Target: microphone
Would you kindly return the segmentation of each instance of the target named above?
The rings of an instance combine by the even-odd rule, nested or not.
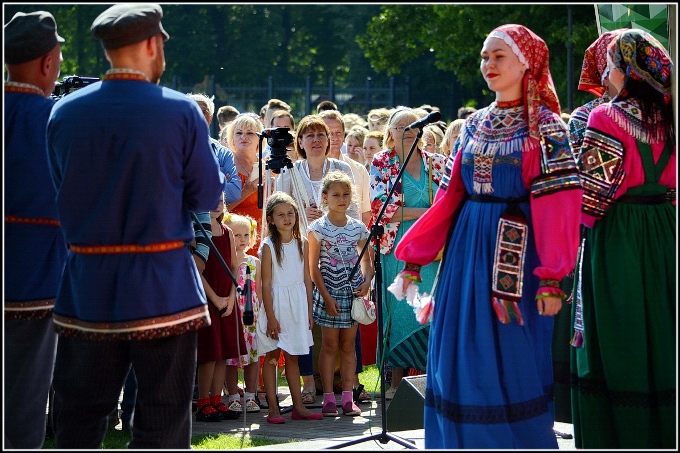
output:
[[[252,287],[250,275],[250,268],[246,263],[246,270],[244,286],[245,303],[243,315],[243,325],[252,325],[254,321],[254,316],[252,304]]]
[[[433,111],[423,118],[413,123],[404,129],[404,132],[409,131],[413,129],[422,129],[426,125],[435,122],[439,121],[441,118],[441,113],[438,111]]]

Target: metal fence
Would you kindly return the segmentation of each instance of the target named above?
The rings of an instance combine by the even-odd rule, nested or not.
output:
[[[268,79],[266,85],[236,86],[222,86],[215,82],[215,76],[206,76],[201,83],[187,84],[175,76],[168,87],[184,93],[203,93],[214,97],[215,111],[225,105],[232,105],[241,112],[250,112],[259,113],[260,109],[272,98],[280,99],[291,106],[293,115],[297,122],[305,116],[314,112],[318,103],[324,100],[330,100],[337,104],[339,109],[343,114],[354,113],[364,116],[372,109],[382,107],[392,108],[398,105],[410,105],[410,93],[408,77],[402,84],[397,84],[394,77],[390,78],[387,86],[375,86],[369,77],[363,87],[338,88],[331,77],[327,86],[312,86],[310,77],[300,83],[279,86],[274,84],[272,75]],[[216,120],[211,125],[211,135],[216,137],[218,128]]]

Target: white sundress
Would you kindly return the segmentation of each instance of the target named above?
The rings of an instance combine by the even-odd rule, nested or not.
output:
[[[279,266],[271,239],[267,237],[262,243],[262,247],[268,246],[271,252],[272,260],[271,288],[274,313],[280,325],[281,329],[277,340],[267,336],[268,330],[268,320],[263,305],[257,325],[258,337],[258,353],[262,355],[279,348],[291,355],[306,355],[313,344],[312,332],[309,328],[308,315],[307,293],[304,278],[305,273],[304,260],[300,258],[298,249],[297,240],[293,239],[289,243],[283,244],[283,266]]]

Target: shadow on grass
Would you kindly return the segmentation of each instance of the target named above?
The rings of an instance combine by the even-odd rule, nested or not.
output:
[[[191,441],[191,445],[192,449],[238,449],[279,444],[288,442],[261,437],[255,437],[227,434],[202,434],[192,436]],[[127,449],[127,444],[132,439],[130,435],[122,431],[114,429],[109,429],[106,434],[101,449]],[[56,449],[56,444],[54,436],[45,440],[42,449]]]

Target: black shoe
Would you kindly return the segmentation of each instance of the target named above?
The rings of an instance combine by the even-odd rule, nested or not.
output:
[[[209,407],[212,408],[211,404],[206,404],[196,411],[196,421],[215,422],[223,420],[223,418],[220,412],[216,411],[207,414],[203,411]]]
[[[222,415],[222,419],[225,420],[237,420],[241,416],[241,412],[229,410],[229,411],[224,412],[220,412]]]

